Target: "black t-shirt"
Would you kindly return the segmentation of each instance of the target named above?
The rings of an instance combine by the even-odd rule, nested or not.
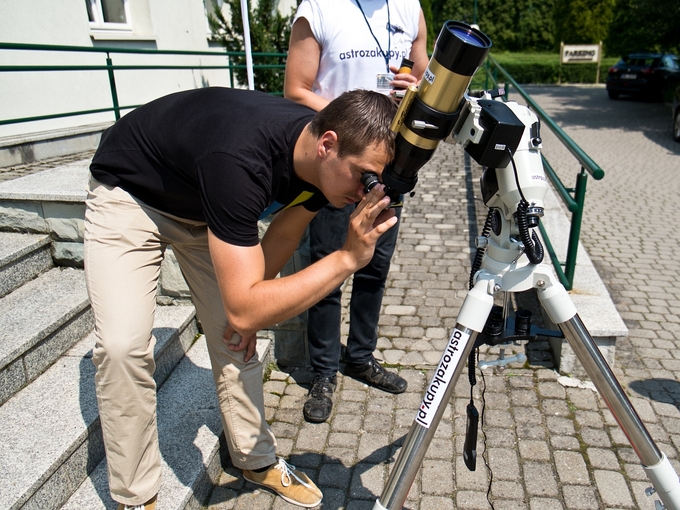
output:
[[[258,92],[215,87],[181,92],[162,97],[127,114],[104,132],[90,168],[95,179],[110,186],[119,186],[149,206],[182,218],[207,222],[212,232],[223,241],[240,246],[255,246],[258,242],[257,219],[288,206],[300,204],[312,212],[319,209],[328,202],[317,188],[299,179],[293,171],[293,149],[304,127],[315,116],[313,110],[282,98]]]

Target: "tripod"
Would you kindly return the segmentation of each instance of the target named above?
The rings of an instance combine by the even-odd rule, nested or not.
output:
[[[554,324],[558,325],[633,448],[653,486],[646,494],[656,493],[662,501],[655,501],[656,509],[680,510],[680,483],[673,467],[654,442],[580,318],[572,301],[550,266],[542,263],[542,247],[536,234],[529,231],[538,225],[538,218],[543,215],[543,200],[547,187],[540,156],[541,143],[538,118],[527,108],[518,104],[495,101],[486,93],[481,100],[467,97],[459,119],[447,141],[462,144],[467,152],[480,164],[491,161],[481,180],[483,200],[490,211],[482,236],[477,239],[479,265],[474,275],[473,284],[464,300],[455,325],[436,370],[426,389],[413,423],[381,496],[374,505],[374,510],[394,510],[401,509],[418,470],[478,336],[484,329],[494,304],[494,296],[500,292],[513,293],[535,289],[541,305]],[[489,154],[489,146],[506,155]],[[508,141],[514,137],[518,138],[517,143]]]

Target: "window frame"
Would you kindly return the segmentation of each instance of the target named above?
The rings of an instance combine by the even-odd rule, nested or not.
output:
[[[90,7],[95,21],[89,21],[89,24],[91,31],[100,31],[126,33],[132,33],[132,24],[131,19],[130,4],[129,0],[122,0],[126,23],[112,22],[108,22],[104,21],[104,12],[102,4],[105,0],[86,0],[86,9],[88,3]],[[89,11],[88,13],[88,21],[89,19]]]

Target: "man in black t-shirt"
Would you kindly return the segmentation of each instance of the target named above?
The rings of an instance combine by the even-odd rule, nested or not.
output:
[[[366,171],[380,175],[394,153],[394,134],[388,129],[396,108],[388,96],[361,90],[345,93],[319,113],[281,98],[255,92],[221,88],[207,88],[169,95],[130,112],[105,132],[91,166],[91,179],[85,219],[85,264],[88,289],[95,318],[96,344],[93,351],[99,407],[107,458],[111,494],[121,508],[155,508],[161,474],[157,432],[152,329],[157,281],[165,247],[171,245],[189,286],[208,345],[229,451],[234,465],[243,470],[245,479],[273,490],[290,503],[311,507],[321,502],[322,494],[309,478],[276,456],[276,441],[265,420],[260,363],[255,352],[257,331],[303,312],[370,260],[378,238],[397,222],[380,185],[366,195],[359,180]],[[339,207],[358,202],[343,248],[292,276],[274,279],[294,251],[310,219],[327,202]],[[258,239],[257,219],[276,213],[261,243]]]

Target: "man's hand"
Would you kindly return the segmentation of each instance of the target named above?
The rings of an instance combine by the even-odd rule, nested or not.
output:
[[[359,203],[350,218],[347,238],[342,250],[349,252],[356,264],[357,269],[365,266],[373,256],[376,243],[380,236],[396,224],[398,220],[393,209],[387,209],[390,202],[389,197],[384,196],[384,184],[378,184]]]
[[[247,337],[243,337],[234,330],[234,329],[228,324],[223,336],[223,342],[227,344],[228,349],[236,352],[245,351],[244,362],[248,362],[255,354],[257,341],[256,334],[251,335]]]

